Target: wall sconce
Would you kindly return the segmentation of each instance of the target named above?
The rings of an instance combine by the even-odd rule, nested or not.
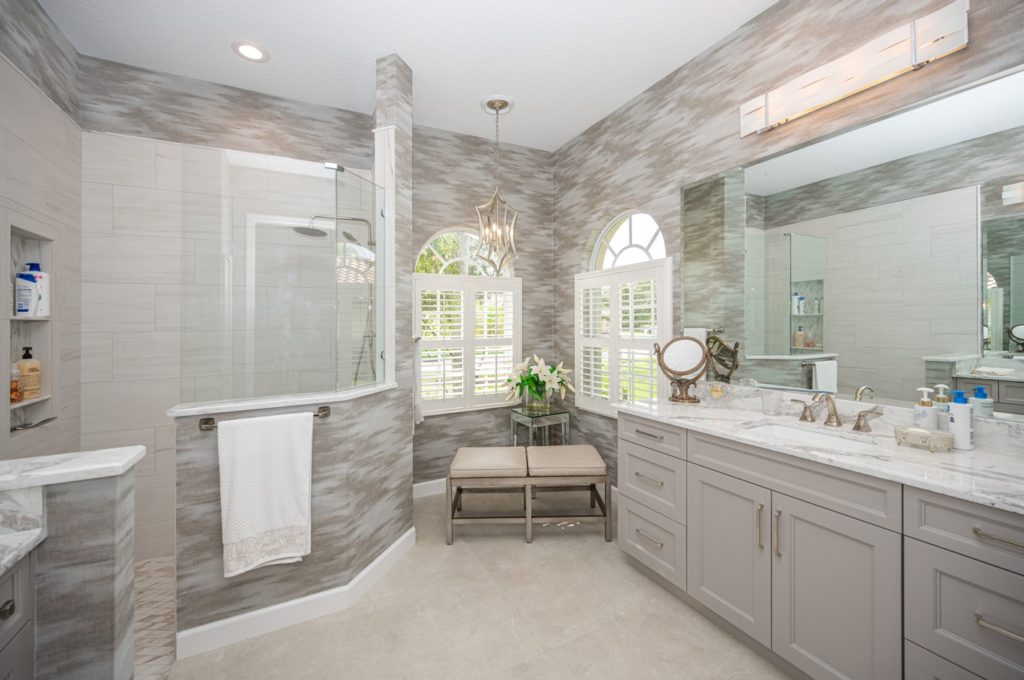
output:
[[[767,93],[759,95],[740,105],[740,136],[763,132],[793,120],[842,99],[896,77],[966,47],[968,40],[967,14],[970,0],[958,0],[943,8],[890,31],[845,55],[798,77]]]

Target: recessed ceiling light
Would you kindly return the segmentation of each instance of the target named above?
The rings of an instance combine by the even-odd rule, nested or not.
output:
[[[241,57],[249,61],[260,63],[265,62],[269,60],[269,53],[263,48],[253,43],[245,42],[234,42],[232,45],[232,50]]]

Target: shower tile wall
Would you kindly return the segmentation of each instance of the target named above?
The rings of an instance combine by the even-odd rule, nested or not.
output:
[[[48,371],[56,402],[51,414],[58,416],[58,420],[39,429],[22,433],[8,441],[6,429],[0,437],[0,458],[22,457],[79,450],[79,391],[80,255],[81,243],[79,198],[81,155],[80,137],[75,122],[4,58],[0,57],[0,223],[36,232],[47,231],[57,238],[53,271],[54,292],[53,304],[54,320],[50,322],[51,349],[42,370]],[[16,350],[20,345],[16,323],[14,333],[0,337],[0,356],[10,363],[12,334]],[[11,45],[4,34],[11,26],[0,27],[0,42],[6,54]],[[2,244],[5,260],[10,260],[8,241]],[[45,62],[46,53],[39,51],[36,61]],[[26,32],[20,39],[29,40],[31,36]],[[6,229],[0,229],[0,233],[7,240]],[[9,10],[5,2],[0,12]],[[8,296],[5,280],[5,306]]]
[[[142,559],[174,552],[174,426],[165,411],[180,401],[179,330],[181,239],[181,146],[137,138],[86,132],[82,134],[82,240],[82,449],[93,449],[131,444],[145,444],[148,453],[136,467],[136,558]]]

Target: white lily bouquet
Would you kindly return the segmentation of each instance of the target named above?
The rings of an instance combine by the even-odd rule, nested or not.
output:
[[[569,391],[575,392],[569,377],[571,370],[563,367],[564,362],[560,362],[556,365],[550,365],[535,354],[530,362],[530,358],[526,358],[514,368],[514,372],[506,381],[509,385],[509,391],[506,401],[518,398],[523,398],[528,411],[531,411],[530,404],[538,404],[533,410],[539,412],[545,409],[550,409],[549,398],[557,391],[563,400]]]

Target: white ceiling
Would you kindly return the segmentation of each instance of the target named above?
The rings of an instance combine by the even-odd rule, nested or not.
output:
[[[745,182],[747,194],[768,195],[957,143],[1024,125],[1024,70],[921,106],[745,168]]]
[[[516,99],[516,108],[503,122],[503,140],[551,151],[560,146],[772,5],[776,0],[465,0],[170,0],[41,0],[41,4],[82,54],[295,99],[369,113],[374,104],[376,58],[397,52],[414,70],[416,123],[486,137],[493,136],[493,119],[481,112],[479,100],[497,92]],[[232,41],[251,41],[266,47],[272,58],[265,64],[246,63],[229,49]]]

